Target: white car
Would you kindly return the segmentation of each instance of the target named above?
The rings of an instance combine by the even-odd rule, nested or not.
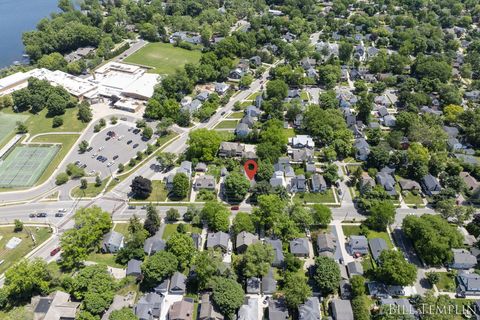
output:
[[[102,151],[104,148],[104,146],[102,146],[98,148],[98,151]]]
[[[97,156],[97,153],[93,153],[95,154],[92,154],[91,158],[93,159],[94,158]]]
[[[63,213],[67,211],[67,209],[63,208],[59,209],[58,208],[58,212],[63,212]]]
[[[107,167],[110,167],[116,162],[112,161],[108,163],[107,162]]]
[[[118,141],[119,141],[123,140],[125,136],[123,135],[122,135],[118,137]]]

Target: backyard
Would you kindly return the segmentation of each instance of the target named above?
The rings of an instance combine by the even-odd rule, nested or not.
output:
[[[172,235],[175,233],[177,233],[177,228],[179,224],[166,224],[165,227],[164,231],[162,235],[162,239],[166,240]],[[201,229],[190,224],[185,224],[187,233],[194,233],[201,234]]]
[[[201,50],[188,50],[181,48],[175,47],[171,44],[167,43],[150,43],[145,46],[125,59],[124,62],[151,67],[153,72],[161,74],[173,74],[176,70],[181,68],[188,63],[197,63],[201,56]]]
[[[447,272],[436,272],[439,277],[439,280],[436,286],[439,291],[446,292],[454,292],[456,287],[455,283],[455,279],[453,275]]]
[[[394,247],[392,242],[387,232],[380,232],[365,228],[366,227],[362,228],[361,229],[359,225],[343,225],[342,227],[345,237],[348,237],[352,235],[360,235],[365,233],[361,231],[365,229],[367,233],[366,236],[368,240],[375,238],[380,238],[384,239],[386,243],[389,248],[393,248]]]
[[[302,202],[309,203],[335,203],[335,199],[334,197],[333,190],[329,188],[326,192],[310,193],[309,192],[305,193],[296,193],[294,197],[294,199],[304,201]]]

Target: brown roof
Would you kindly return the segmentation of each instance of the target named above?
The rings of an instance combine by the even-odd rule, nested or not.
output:
[[[169,310],[169,317],[167,317],[171,320],[192,320],[193,318],[194,306],[193,300],[187,298],[180,301],[173,303]]]
[[[460,176],[469,190],[475,190],[479,185],[478,181],[467,172],[462,172],[461,171]]]

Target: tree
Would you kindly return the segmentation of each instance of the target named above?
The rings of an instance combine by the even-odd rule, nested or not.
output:
[[[313,225],[314,222],[311,213],[312,212],[300,204],[296,203],[290,209],[290,217],[295,223],[303,228],[307,228],[312,225]]]
[[[124,171],[124,165],[123,163],[119,163],[118,166],[117,170],[119,174],[120,173]]]
[[[350,280],[352,289],[352,293],[354,297],[364,295],[365,293],[365,287],[366,281],[364,277],[359,275],[353,275]]]
[[[237,309],[243,304],[244,298],[244,292],[242,286],[234,280],[232,279],[220,277],[214,277],[212,280],[213,295],[213,299],[214,303],[218,306],[220,312],[225,315],[229,318],[231,318]]]
[[[244,199],[247,194],[250,187],[250,182],[243,173],[233,172],[227,176],[224,183],[225,192],[227,197],[230,202],[240,202]]]
[[[270,195],[261,195],[258,197],[257,206],[258,207],[254,208],[253,215],[254,221],[260,226],[268,230],[272,229],[279,221],[281,216],[285,214],[286,203],[280,199],[277,195],[272,194]]]
[[[245,212],[239,212],[235,217],[233,220],[232,229],[235,235],[236,235],[243,231],[254,233],[255,231],[255,227],[250,214]]]
[[[157,285],[165,279],[171,276],[177,270],[178,266],[178,262],[177,258],[173,253],[166,251],[157,252],[151,256],[147,257],[141,267],[142,273],[144,277],[143,284],[148,288],[152,288]]]
[[[299,305],[304,303],[312,294],[312,289],[307,283],[305,276],[297,273],[287,273],[285,277],[285,281],[283,290],[285,295],[286,302],[289,307],[293,309],[297,309]]]
[[[147,126],[145,126],[142,133],[143,138],[147,139],[147,140],[151,139],[151,138],[153,135],[153,129],[151,127]]]
[[[431,285],[435,285],[436,284],[440,281],[440,277],[438,273],[436,272],[427,272],[426,275],[427,280],[429,281]]]
[[[56,176],[56,180],[55,181],[56,185],[61,185],[66,183],[69,179],[69,175],[66,173],[61,173]]]
[[[188,267],[193,257],[196,250],[194,245],[193,240],[190,235],[179,233],[174,233],[167,241],[166,246],[166,250],[174,254],[177,259],[179,264],[179,268],[184,269]]]
[[[96,187],[100,187],[102,185],[102,181],[100,177],[100,176],[97,175],[95,178],[95,185]]]
[[[173,183],[172,192],[173,197],[177,199],[184,199],[187,195],[190,188],[190,183],[189,179],[185,173],[179,173],[176,173],[173,179]]]
[[[198,287],[200,290],[205,289],[209,286],[208,285],[214,276],[218,275],[220,267],[222,263],[222,259],[221,254],[217,251],[211,249],[198,252],[193,258],[192,267],[195,271],[196,279],[198,283]]]
[[[337,263],[331,258],[323,256],[320,256],[315,259],[315,266],[316,270],[314,275],[314,279],[316,282],[320,290],[324,295],[336,292],[339,286],[339,283],[341,279],[340,270]]]
[[[52,127],[55,128],[59,127],[63,125],[63,118],[59,116],[55,116],[52,121]]]
[[[131,191],[133,195],[134,198],[139,199],[147,199],[150,195],[152,191],[152,185],[150,180],[142,177],[143,176],[136,176],[132,181],[131,187]]]
[[[332,218],[332,213],[330,208],[322,204],[316,204],[312,206],[311,212],[313,220],[313,224],[317,225],[326,226],[331,222]]]
[[[61,54],[57,52],[55,52],[48,55],[44,55],[43,57],[38,60],[38,67],[43,68],[45,68],[53,71],[58,70],[63,70],[67,67],[67,62]]]
[[[217,131],[213,130],[203,129],[198,129],[190,132],[189,135],[187,154],[187,158],[191,160],[196,159],[200,161],[210,162],[214,159],[219,147],[222,140],[219,135]]]
[[[78,112],[77,116],[80,121],[84,123],[87,123],[91,121],[93,116],[92,113],[89,103],[85,101],[82,101],[79,105]]]
[[[137,318],[135,314],[133,313],[132,309],[128,308],[129,307],[124,307],[124,308],[117,310],[115,310],[110,314],[108,319],[111,320],[136,320]]]
[[[239,82],[239,87],[242,88],[249,88],[253,81],[253,77],[251,75],[247,74],[247,75],[242,76]]]
[[[168,221],[176,221],[180,218],[180,214],[177,209],[173,208],[170,208],[166,213],[166,217]]]
[[[71,163],[67,165],[66,172],[71,178],[76,179],[74,178],[79,178],[85,176],[85,172],[84,169],[72,163]]]
[[[202,209],[201,214],[202,219],[206,221],[209,228],[213,231],[221,231],[225,232],[228,231],[229,225],[229,219],[230,213],[226,207],[219,203],[215,201],[211,201],[206,203]]]
[[[88,149],[89,145],[88,141],[84,140],[82,140],[79,145],[79,152],[84,153]]]
[[[268,99],[273,100],[271,99],[283,100],[287,97],[288,91],[288,85],[282,80],[272,80],[267,83],[266,87],[266,91]]]
[[[438,215],[433,215],[425,214],[420,217],[412,216],[407,216],[403,221],[402,228],[406,235],[411,239],[418,254],[428,265],[440,265],[451,261],[453,257],[450,249],[461,247],[463,243],[463,237],[456,228]]]
[[[254,243],[248,247],[243,257],[243,272],[244,276],[248,278],[253,277],[261,277],[267,274],[274,259],[274,251],[272,246],[268,244],[258,243]]]
[[[156,209],[152,204],[148,204],[147,207],[146,212],[146,218],[144,224],[144,228],[152,237],[158,231],[161,223],[160,218]]]
[[[173,153],[166,152],[163,152],[159,153],[156,159],[157,161],[164,170],[168,170],[169,168],[173,167],[175,163],[176,155]]]
[[[16,124],[16,129],[17,133],[22,134],[24,134],[28,132],[28,127],[22,122],[18,121]]]
[[[144,251],[144,243],[149,233],[144,229],[142,224],[139,218],[135,214],[129,219],[128,228],[128,235],[126,235],[126,239],[124,247],[119,250],[115,258],[116,262],[122,264],[126,264],[129,260],[134,259],[143,260],[145,254]]]
[[[355,320],[369,320],[371,319],[370,308],[370,303],[368,297],[365,295],[361,295],[354,298],[351,303],[352,303],[352,308],[354,315]]]
[[[404,286],[411,285],[416,281],[417,271],[415,266],[407,261],[405,259],[402,252],[394,250],[385,250],[380,254],[379,261],[379,266],[375,270],[376,276],[380,279],[387,284]]]
[[[23,259],[5,272],[5,280],[3,290],[8,295],[8,299],[17,303],[23,301],[29,301],[34,296],[39,294],[44,295],[48,293],[51,277],[51,276],[44,261],[40,259],[31,260]]]
[[[339,46],[339,59],[344,63],[346,63],[350,61],[352,53],[353,53],[353,46],[351,43],[345,42],[341,42]]]
[[[15,219],[14,222],[14,232],[20,232],[22,231],[24,227],[23,222],[17,219]]]
[[[327,182],[331,184],[335,183],[339,178],[338,171],[338,166],[334,164],[331,164],[327,165],[324,171],[323,175],[326,181]]]
[[[369,211],[369,215],[365,222],[366,225],[370,228],[377,231],[385,231],[389,225],[394,222],[395,214],[395,208],[392,202],[387,200],[379,201],[375,200],[371,202],[371,206]]]
[[[81,182],[80,187],[82,189],[86,189],[88,187],[88,183],[87,179],[84,178],[79,181]]]

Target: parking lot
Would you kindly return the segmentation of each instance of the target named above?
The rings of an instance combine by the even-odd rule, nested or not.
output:
[[[72,157],[72,161],[78,165],[84,167],[85,171],[88,175],[94,175],[99,174],[102,179],[117,171],[119,163],[127,164],[131,158],[136,157],[137,151],[145,151],[147,143],[153,143],[153,138],[149,141],[143,141],[140,129],[137,129],[133,123],[122,122],[116,125],[107,127],[95,135],[89,142],[90,146],[87,152],[81,154],[77,149]]]

